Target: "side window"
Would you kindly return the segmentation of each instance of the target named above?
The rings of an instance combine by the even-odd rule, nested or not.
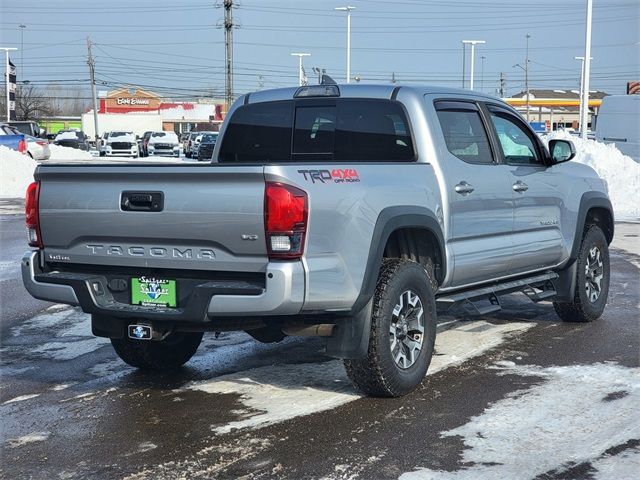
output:
[[[338,103],[338,123],[336,127],[335,148],[335,161],[400,162],[412,161],[416,159],[407,118],[401,106],[398,102],[383,100],[341,99]]]
[[[469,163],[490,164],[494,163],[486,131],[480,117],[479,112],[467,110],[438,110],[437,113],[444,137],[447,148],[453,155],[462,160]]]
[[[541,165],[542,163],[539,158],[533,140],[525,129],[514,120],[510,119],[508,115],[491,112],[491,118],[493,123],[502,148],[506,163],[520,165]]]

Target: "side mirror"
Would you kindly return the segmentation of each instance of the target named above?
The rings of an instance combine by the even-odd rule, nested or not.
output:
[[[549,148],[551,159],[551,164],[556,164],[565,162],[569,161],[575,157],[576,153],[575,147],[572,141],[558,139],[554,139],[549,141]]]

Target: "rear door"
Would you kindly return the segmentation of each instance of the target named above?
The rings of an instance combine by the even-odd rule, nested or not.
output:
[[[449,243],[454,259],[454,265],[452,285],[456,287],[507,275],[513,252],[511,240],[513,221],[513,205],[508,168],[496,162],[496,157],[488,138],[486,120],[476,103],[469,101],[449,101],[444,100],[434,102],[442,134],[442,155],[450,203],[450,236]]]
[[[499,142],[501,159],[509,173],[509,185],[514,204],[514,218],[513,237],[514,251],[510,274],[517,274],[556,265],[564,258],[566,248],[562,233],[564,196],[567,190],[566,177],[556,169],[547,168],[542,161],[544,153],[535,135],[522,119],[507,109],[498,105],[488,105],[491,123]]]

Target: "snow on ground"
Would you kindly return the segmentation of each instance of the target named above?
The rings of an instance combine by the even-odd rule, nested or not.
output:
[[[11,438],[7,440],[8,444],[12,448],[20,447],[30,443],[46,441],[50,436],[50,432],[35,432],[33,433],[16,438]]]
[[[540,378],[542,382],[527,389],[513,392],[503,399],[496,402],[465,424],[451,430],[441,433],[441,437],[461,437],[465,446],[461,453],[461,470],[445,471],[422,468],[401,476],[401,480],[490,480],[498,478],[521,480],[541,477],[552,471],[559,474],[586,461],[601,474],[594,478],[628,478],[624,472],[640,471],[640,457],[636,448],[627,450],[614,457],[608,450],[640,437],[640,426],[637,407],[640,403],[640,369],[621,366],[614,363],[547,367],[517,365],[512,362],[498,362],[495,368],[502,370],[501,374]]]
[[[213,425],[212,430],[219,434],[228,433],[234,429],[259,428],[297,417],[332,409],[361,398],[348,379],[341,362],[335,360],[317,364],[294,364],[261,367],[190,384],[184,388],[215,394],[239,394],[241,403],[245,406],[240,420],[223,425]],[[436,338],[435,353],[429,370],[429,374],[460,364],[502,343],[512,334],[525,331],[534,325],[526,323],[515,323],[496,325],[483,321],[453,323],[449,329],[438,333]]]
[[[54,305],[38,315],[12,328],[11,335],[15,337],[27,332],[55,331],[49,341],[44,342],[30,349],[30,354],[40,357],[63,361],[74,359],[98,349],[108,344],[108,340],[100,337],[94,337],[91,332],[88,315],[77,309],[59,305]]]
[[[28,156],[3,146],[0,146],[0,170],[1,174],[0,193],[0,198],[23,198],[25,194],[27,186],[33,181],[33,173],[37,163]],[[84,161],[92,159],[94,157],[88,152],[72,148],[49,144],[51,155],[49,161],[65,161],[80,160]]]
[[[637,192],[640,187],[640,164],[634,161],[631,157],[623,155],[613,144],[606,144],[588,139],[586,140],[563,131],[556,131],[547,136],[545,140],[558,139],[565,139],[570,140],[575,144],[577,155],[572,161],[585,164],[593,168],[608,184],[609,193],[614,209],[616,220],[631,220],[636,221],[640,219],[640,205]]]

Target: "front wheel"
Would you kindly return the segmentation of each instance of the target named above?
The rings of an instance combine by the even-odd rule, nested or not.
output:
[[[573,302],[554,302],[554,309],[561,319],[568,322],[590,322],[596,320],[602,315],[607,301],[610,281],[610,263],[608,246],[606,238],[603,232],[598,226],[592,225],[584,234],[578,255],[577,262],[576,284]]]
[[[368,395],[386,397],[396,397],[404,395],[415,389],[421,382],[426,374],[433,352],[436,333],[436,308],[432,282],[427,271],[419,264],[408,260],[384,259],[380,272],[375,294],[371,322],[371,330],[367,356],[361,359],[343,361],[348,375],[355,385]]]
[[[168,370],[177,368],[189,361],[196,352],[202,340],[203,332],[197,333],[172,333],[163,340],[156,341],[152,340],[139,340],[127,338],[117,339],[111,339],[112,346],[117,354],[123,361],[131,366],[145,370]]]

